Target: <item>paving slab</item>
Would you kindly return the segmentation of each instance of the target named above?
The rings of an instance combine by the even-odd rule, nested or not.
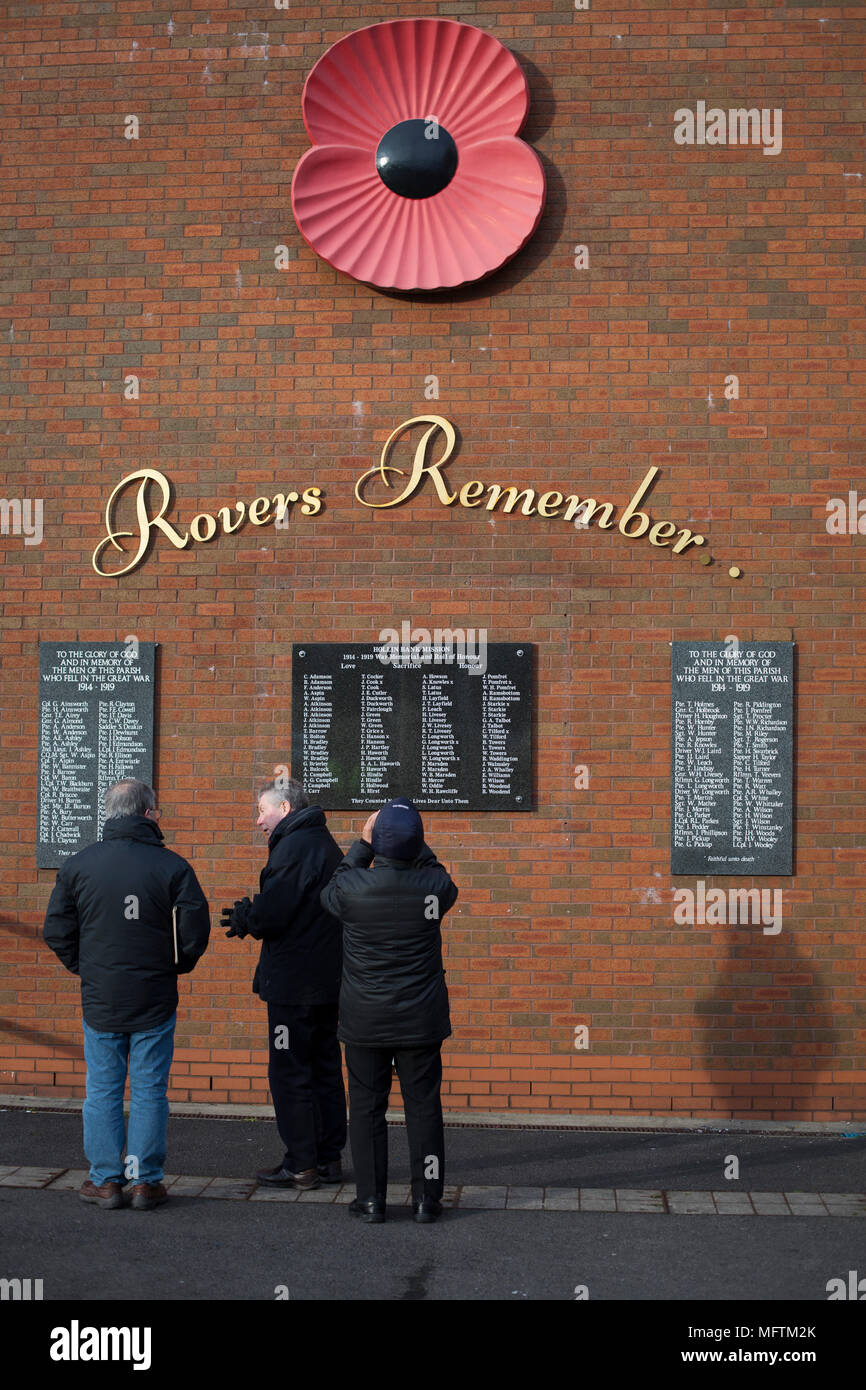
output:
[[[756,1213],[760,1215],[791,1215],[791,1209],[782,1193],[753,1192],[749,1194]]]
[[[503,1186],[464,1186],[460,1189],[459,1202],[460,1207],[484,1209],[494,1209],[505,1208],[507,1197],[507,1187]]]
[[[829,1215],[826,1206],[818,1194],[798,1192],[787,1192],[785,1196],[791,1209],[794,1214],[813,1215]]]
[[[581,1204],[581,1193],[579,1189],[558,1189],[549,1188],[544,1192],[544,1211],[579,1211]]]
[[[170,1189],[173,1196],[195,1197],[201,1195],[205,1188],[214,1180],[209,1176],[183,1175],[174,1177]]]
[[[89,1176],[89,1169],[68,1169],[50,1183],[45,1185],[45,1190],[58,1191],[78,1191]]]
[[[256,1188],[256,1184],[254,1180],[241,1181],[234,1179],[216,1177],[212,1179],[199,1195],[203,1198],[229,1200],[246,1200]]]
[[[866,1195],[853,1193],[819,1193],[821,1197],[831,1214],[866,1215]]]
[[[42,1188],[65,1172],[65,1168],[57,1168],[51,1169],[31,1167],[20,1167],[0,1180],[0,1186],[28,1188]]]
[[[531,1210],[539,1210],[544,1208],[544,1189],[540,1187],[509,1187],[505,1206],[510,1209]]]
[[[273,1202],[292,1203],[298,1201],[299,1193],[297,1189],[281,1188],[258,1187],[251,1195],[249,1199],[252,1202]]]
[[[580,1210],[588,1212],[614,1212],[616,1208],[616,1194],[614,1189],[587,1188],[580,1189]],[[549,1195],[557,1189],[547,1189]]]
[[[665,1208],[664,1194],[660,1191],[623,1190],[617,1189],[616,1193],[617,1211],[624,1212],[665,1213]]]
[[[693,1191],[683,1191],[673,1192],[669,1191],[667,1195],[669,1211],[673,1214],[682,1215],[716,1215],[716,1209],[711,1192]]]
[[[718,1191],[711,1194],[714,1200],[718,1214],[727,1215],[739,1215],[752,1216],[756,1213],[750,1198],[750,1194],[741,1192]]]

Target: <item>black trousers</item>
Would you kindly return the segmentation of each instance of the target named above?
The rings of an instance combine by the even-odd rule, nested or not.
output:
[[[358,1199],[365,1200],[377,1196],[387,1196],[388,1148],[386,1114],[392,1079],[392,1061],[397,1070],[405,1107],[413,1200],[441,1200],[444,1186],[444,1132],[440,1094],[442,1071],[441,1044],[418,1048],[374,1048],[345,1043],[348,1078],[350,1114],[349,1131]]]
[[[342,1076],[340,1047],[337,1037],[337,1005],[329,1004],[299,1006],[268,1003],[269,1043],[269,1082],[278,1130],[286,1151],[282,1165],[292,1172],[299,1172],[339,1159],[347,1137],[346,1102]]]

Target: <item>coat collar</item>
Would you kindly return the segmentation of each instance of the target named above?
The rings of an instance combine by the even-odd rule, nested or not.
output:
[[[157,822],[143,815],[126,815],[107,819],[105,823],[102,836],[103,840],[129,839],[144,843],[155,844],[164,844],[164,837]]]
[[[379,854],[374,856],[373,867],[377,866],[400,870],[412,869],[415,865],[415,859],[410,860],[395,858]]]
[[[311,805],[306,807],[297,809],[291,812],[280,821],[271,833],[268,840],[269,851],[283,836],[299,829],[306,829],[326,827],[326,819],[322,808],[317,805]]]

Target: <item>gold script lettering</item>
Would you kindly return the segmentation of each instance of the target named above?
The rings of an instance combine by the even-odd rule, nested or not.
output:
[[[170,503],[171,498],[169,481],[158,471],[145,468],[127,476],[114,488],[107,502],[105,515],[107,535],[94,550],[92,558],[93,570],[102,577],[116,577],[130,572],[143,560],[149,547],[153,528],[160,528],[175,548],[184,549],[189,542],[189,534],[179,533],[163,517]],[[134,532],[116,531],[114,527],[116,500],[125,489],[137,480],[139,484],[136,496],[136,516],[139,530],[138,549],[126,565],[118,570],[108,571],[100,568],[100,558],[105,547],[110,544],[120,551],[124,550],[117,539],[134,536]],[[148,516],[147,501],[148,485],[155,482],[161,491],[162,498],[158,513],[153,517]]]
[[[519,499],[524,498],[521,510],[525,516],[533,514],[535,493],[531,487],[520,491],[513,485],[502,486],[495,483],[488,486],[489,499],[486,505],[486,510],[493,510],[503,495],[507,493],[508,497],[503,510],[507,513],[511,512]]]
[[[597,512],[604,514],[598,525],[601,529],[608,529],[614,525],[612,518],[614,510],[613,504],[596,502],[595,498],[588,498],[582,499],[569,497],[565,516],[568,520],[579,511],[584,511],[581,521],[588,526]]]
[[[220,507],[218,512],[224,532],[230,534],[238,529],[243,523],[246,508],[244,502],[240,501],[234,504],[235,509],[238,513],[238,520],[232,524],[230,520],[230,508],[227,506]]]
[[[637,509],[638,502],[642,500],[659,471],[658,467],[653,466],[648,471],[637,490],[630,500],[619,522],[619,530],[626,538],[639,538],[649,529],[650,519],[647,514]],[[632,520],[638,520],[638,529],[633,531],[628,528]]]
[[[443,417],[432,415],[415,417],[400,425],[391,434],[383,447],[379,465],[370,469],[359,478],[355,487],[355,497],[364,505],[375,508],[385,508],[395,506],[409,498],[417,489],[425,475],[429,475],[432,479],[440,500],[445,505],[452,505],[458,494],[449,492],[438,470],[445,464],[452,455],[456,444],[456,433],[450,422]],[[388,488],[392,486],[387,477],[387,473],[393,471],[405,477],[405,471],[387,463],[395,440],[408,429],[417,424],[429,425],[416,447],[411,473],[402,493],[390,501],[378,503],[366,501],[362,495],[364,482],[377,472]],[[440,431],[445,435],[446,446],[440,458],[427,464],[426,457],[435,436]]]
[[[474,507],[479,505],[485,488],[485,484],[479,480],[470,480],[461,487],[459,493],[459,501],[462,506],[468,508]]]
[[[660,547],[666,547],[669,543],[669,538],[673,536],[677,530],[676,524],[671,521],[662,521],[653,525],[650,530],[648,538],[651,544]]]

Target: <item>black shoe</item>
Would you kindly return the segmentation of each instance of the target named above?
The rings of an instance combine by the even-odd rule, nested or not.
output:
[[[341,1184],[343,1179],[341,1159],[337,1159],[326,1163],[317,1164],[317,1171],[320,1179],[323,1184]]]
[[[413,1218],[417,1223],[428,1224],[435,1222],[441,1214],[443,1209],[440,1200],[423,1199],[419,1201],[413,1201]]]
[[[280,1165],[275,1168],[270,1170],[263,1170],[256,1173],[256,1180],[258,1184],[275,1187],[293,1187],[293,1176],[289,1170]]]
[[[366,1224],[382,1224],[386,1218],[386,1203],[384,1197],[375,1197],[364,1200],[356,1198],[349,1205],[349,1212],[360,1217]]]
[[[274,1169],[261,1171],[256,1174],[256,1180],[259,1184],[272,1187],[291,1188],[302,1190],[312,1190],[317,1188],[322,1184],[316,1169],[310,1169],[295,1174],[281,1165]]]

